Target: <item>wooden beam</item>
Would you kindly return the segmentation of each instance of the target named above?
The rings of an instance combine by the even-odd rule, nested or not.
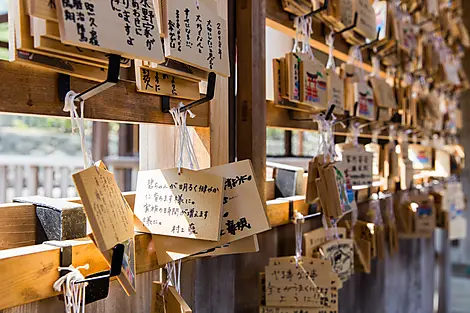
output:
[[[293,111],[278,107],[271,101],[266,101],[267,113],[267,121],[266,126],[269,127],[277,128],[289,130],[318,131],[318,126],[316,122],[314,122],[312,113],[308,113]],[[335,124],[334,135],[341,136],[350,136],[350,132],[340,124]],[[372,133],[366,126],[358,137],[362,138],[372,138]],[[391,137],[387,134],[388,130],[385,128],[377,138],[387,140]]]
[[[282,9],[281,1],[273,0],[266,0],[266,25],[295,39],[296,32],[293,26],[293,20],[291,20],[288,13]],[[310,44],[314,50],[317,50],[328,55],[329,53],[329,49],[325,42],[325,31],[329,32],[328,28],[326,27],[319,21],[314,18],[312,25],[312,37],[310,40]],[[346,62],[349,60],[349,49],[351,45],[346,42],[342,36],[336,36],[335,41],[335,49],[333,54],[336,59]],[[372,72],[372,65],[364,63],[362,67],[366,72]],[[367,56],[366,52],[363,52],[363,59],[367,60]],[[381,70],[381,76],[385,77],[386,73]]]
[[[0,61],[0,70],[3,82],[13,82],[9,84],[0,84],[0,112],[5,113],[59,117],[68,117],[69,113],[63,111],[63,104],[58,98],[58,74],[52,71],[42,70],[4,61]],[[161,97],[136,92],[135,82],[120,81],[117,85],[90,99],[85,103],[85,118],[93,120],[112,121],[134,123],[173,124],[173,119],[169,113],[161,113]],[[208,105],[204,104],[193,109],[196,117],[187,121],[189,126],[200,126],[205,127],[209,126],[209,112]],[[71,77],[71,88],[77,92],[83,91],[97,84],[81,79]],[[171,103],[176,105],[180,101],[172,98]]]
[[[0,273],[2,273],[0,283],[0,292],[3,296],[0,299],[0,310],[36,301],[55,296],[59,294],[52,289],[52,285],[59,277],[58,268],[60,264],[60,248],[44,244],[0,251]],[[105,260],[93,242],[89,239],[65,241],[72,245],[73,266],[78,266],[86,264],[90,264],[90,268],[85,275],[109,269],[109,267]],[[143,234],[136,234],[136,269],[137,273],[147,272],[158,268],[156,265],[156,255],[150,251],[149,246],[151,243],[151,235]]]
[[[93,122],[92,135],[92,153],[93,159],[97,160],[101,160],[108,155],[109,131],[109,124],[105,122],[97,122]]]
[[[0,250],[8,249],[32,245],[36,244],[36,215],[34,206],[29,204],[21,204],[0,204]]]
[[[264,194],[266,171],[266,112],[265,67],[266,21],[265,17],[266,9],[264,0],[244,0],[236,2],[237,34],[238,70],[237,75],[238,79],[237,86],[237,154],[238,160],[251,159],[260,194],[263,199]]]

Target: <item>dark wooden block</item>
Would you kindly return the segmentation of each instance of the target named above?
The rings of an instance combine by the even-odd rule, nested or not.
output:
[[[55,199],[39,196],[34,196],[30,197],[23,197],[14,199],[15,202],[28,203],[32,204],[36,206],[37,225],[36,242],[38,244],[48,241],[54,240],[59,241],[86,237],[86,216],[81,204],[69,202],[59,199]]]

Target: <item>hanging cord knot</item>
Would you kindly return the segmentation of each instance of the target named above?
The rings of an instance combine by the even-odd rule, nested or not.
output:
[[[334,45],[335,35],[333,30],[332,29],[330,33],[326,38],[326,44],[328,45],[329,49],[329,54],[327,63],[326,68],[329,69],[335,70],[336,68],[334,56]]]
[[[89,270],[89,265],[87,264],[83,266],[78,266],[76,269],[72,264],[68,267],[59,267],[57,271],[70,271],[67,274],[59,278],[53,285],[53,289],[58,292],[63,291],[64,296],[64,300],[66,313],[85,313],[85,288],[89,284],[85,282],[81,283],[76,283],[85,279],[84,275],[79,271],[82,269]]]
[[[75,105],[75,100],[78,94],[71,90],[66,94],[65,98],[63,112],[70,112],[70,118],[71,122],[72,132],[73,133],[78,129],[83,157],[84,161],[84,168],[88,167],[93,163],[91,155],[91,151],[86,151],[85,132],[84,109],[84,100],[80,100],[80,115],[78,114],[77,109]]]
[[[190,110],[182,111],[179,109],[183,106],[182,102],[179,107],[170,109],[170,114],[172,115],[178,135],[177,135],[175,148],[177,152],[175,154],[177,157],[176,163],[178,168],[178,172],[181,173],[181,170],[184,164],[184,151],[186,150],[188,156],[188,160],[190,169],[199,169],[199,164],[195,153],[194,148],[189,132],[188,128],[186,124],[187,114],[189,114],[190,118],[194,118],[196,116]]]
[[[296,250],[296,256],[295,254],[296,266],[298,267],[302,257],[302,225],[305,221],[304,216],[299,212],[295,212],[295,214],[293,222],[295,226],[295,230]]]

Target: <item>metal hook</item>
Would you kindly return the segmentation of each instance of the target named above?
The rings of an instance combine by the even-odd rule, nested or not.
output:
[[[315,15],[319,13],[328,9],[329,0],[324,0],[324,4],[319,8],[317,10],[313,10],[309,13],[302,16],[304,18],[310,17]]]
[[[334,33],[338,35],[339,34],[341,34],[345,32],[353,29],[357,26],[358,16],[358,12],[356,12],[355,11],[354,20],[353,24],[339,31],[335,31]]]
[[[379,41],[380,31],[381,33],[381,27],[379,27],[377,32],[376,39],[368,43],[362,44],[364,45],[359,46],[360,51],[361,50],[365,48],[367,48],[373,45],[377,42]]]
[[[214,72],[210,72],[208,76],[206,97],[205,95],[205,97],[190,103],[180,108],[180,112],[184,112],[196,106],[212,100],[214,96],[215,93],[216,75]],[[170,97],[166,96],[162,96],[162,112],[167,113],[169,113],[170,109]]]

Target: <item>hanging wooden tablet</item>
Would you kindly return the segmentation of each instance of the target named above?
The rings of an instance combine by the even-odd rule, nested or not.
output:
[[[54,61],[50,60],[44,61],[44,63],[55,63],[59,59],[70,61],[77,63],[94,66],[102,68],[107,68],[106,64],[108,61],[104,54],[92,54],[95,58],[92,60],[81,55],[77,55],[78,50],[74,49],[75,55],[68,53],[64,53],[61,49],[59,52],[55,51],[46,51],[35,48],[33,37],[31,35],[31,22],[25,11],[25,4],[26,0],[13,0],[9,2],[9,8],[10,16],[9,21],[10,29],[15,31],[10,32],[9,45],[11,47],[10,52],[10,59],[15,59],[15,51],[13,47],[24,52],[33,53],[38,60],[40,54],[45,59],[44,57],[54,58]],[[67,68],[64,64],[70,62],[62,62],[63,64],[48,65],[50,69],[56,67],[73,72],[73,68]],[[89,76],[92,78],[96,77],[96,69],[91,69],[92,74]],[[62,45],[66,51],[69,48],[73,48]]]
[[[357,23],[355,31],[359,33],[364,37],[370,40],[374,40],[377,36],[376,23],[375,12],[369,0],[356,0],[356,8],[358,15]]]
[[[306,56],[301,54],[290,52],[285,55],[286,76],[286,84],[287,86],[286,91],[286,95],[289,101],[297,102],[301,102],[301,89],[300,85],[302,74],[301,76],[300,65],[302,59],[306,59]]]
[[[426,0],[424,1],[426,12],[429,14],[435,16],[437,16],[439,12],[439,7],[438,0]]]
[[[168,286],[165,291],[163,283],[154,281],[152,285],[152,296],[150,313],[192,313],[192,310],[173,286]]]
[[[337,5],[339,15],[339,19],[338,19],[340,23],[338,26],[342,28],[347,27],[351,25],[353,25],[354,19],[354,14],[356,11],[356,0],[338,0]]]
[[[334,113],[339,114],[344,114],[344,107],[345,109],[344,100],[344,82],[336,72],[332,69],[326,69],[327,81],[327,97],[329,105],[335,105]]]
[[[163,50],[161,44],[156,12],[153,1],[146,0],[139,2],[126,1],[122,2],[99,0],[93,2],[72,2],[65,0],[57,0],[57,13],[62,43],[68,44],[104,52],[116,54],[133,59],[138,58],[160,63],[164,61]]]
[[[365,151],[364,147],[348,147],[341,152],[343,163],[348,174],[349,179],[352,186],[371,186],[373,181],[373,154],[369,152]]]
[[[373,95],[373,90],[368,85],[365,81],[359,81],[355,86],[355,94],[356,112],[355,116],[361,118],[372,121],[374,121],[376,117],[375,112],[375,107]]]
[[[357,210],[357,205],[355,199],[354,192],[352,188],[352,182],[349,170],[348,169],[348,165],[344,162],[336,162],[334,165],[335,174],[340,203],[341,211],[341,215],[344,215],[352,211]]]
[[[306,198],[305,202],[310,204],[316,202],[318,199],[318,190],[316,184],[316,180],[319,176],[319,174],[318,167],[323,164],[323,155],[322,155],[314,157],[312,160],[309,161],[308,173],[307,184],[306,194]]]
[[[416,210],[415,221],[415,226],[414,231],[417,235],[425,237],[430,237],[433,233],[436,226],[436,217],[433,200],[431,196],[425,195],[414,195],[410,197],[410,205],[413,210]]]
[[[200,99],[199,86],[199,81],[187,79],[156,70],[139,67],[136,66],[135,70],[136,76],[136,83],[137,91],[141,92],[190,100],[196,100]]]
[[[358,239],[353,239],[355,240],[355,244],[354,265],[355,271],[368,273],[368,275],[371,271],[371,244],[369,241],[356,238]]]
[[[44,19],[50,21],[57,22],[56,2],[61,0],[27,0],[27,9],[28,15]]]
[[[273,59],[272,63],[273,67],[273,84],[274,98],[273,100],[275,104],[283,103],[282,102],[282,98],[281,67],[281,60],[279,59]]]
[[[376,227],[373,223],[369,223],[365,221],[359,220],[355,223],[354,228],[354,234],[355,238],[368,241],[370,244],[370,252],[371,258],[375,258],[377,255],[376,247],[375,228]]]
[[[301,102],[315,107],[321,109],[328,109],[327,92],[327,86],[326,75],[324,66],[319,63],[313,60],[307,59],[300,62],[300,74],[301,72],[300,88]]]
[[[389,21],[388,17],[389,11],[387,1],[375,1],[372,5],[375,12],[376,28],[376,32],[380,30],[378,40],[379,38],[379,42],[375,46],[380,46],[386,43],[389,39]]]
[[[180,173],[177,167],[172,169],[143,171],[138,174],[134,212],[148,229],[154,234],[215,241],[220,240],[220,227],[221,223],[224,179],[220,177],[183,168]]]
[[[192,1],[182,0],[162,0],[162,11],[166,13],[167,20],[164,21],[168,30],[164,40],[165,46],[165,56],[207,71],[211,71],[227,78],[230,74],[226,21],[219,16],[212,6],[213,2],[209,0]]]
[[[112,249],[116,244],[124,244],[124,253],[121,273],[118,277],[119,281],[128,295],[135,294],[135,281],[136,277],[135,262],[135,249],[133,219],[133,213],[122,195],[113,174],[105,169],[103,162],[98,162],[97,166],[93,166],[72,175],[78,193],[82,201],[83,206],[93,232],[93,240],[107,261],[111,264],[112,253]]]
[[[335,295],[336,287],[333,291],[331,286],[337,283],[333,275],[330,261],[304,257],[302,260],[302,267],[297,267],[294,259],[291,258],[288,264],[280,258],[274,258],[266,268],[265,274],[266,280],[266,306],[271,307],[297,307],[302,308],[307,307],[328,309],[331,306],[337,306],[331,300]],[[301,284],[306,287],[301,290],[291,287]],[[315,283],[311,284],[310,278]],[[289,260],[287,257],[283,259]],[[303,271],[305,269],[308,274]]]
[[[374,95],[375,103],[378,106],[387,108],[396,109],[397,105],[393,88],[383,79],[379,77],[376,76],[368,78],[372,86]]]
[[[409,159],[413,162],[413,169],[420,170],[430,170],[434,168],[433,155],[433,151],[432,147],[419,145],[415,144],[410,144],[408,150],[409,156],[408,154]]]
[[[317,184],[318,192],[320,196],[321,204],[325,214],[327,217],[336,218],[341,217],[341,209],[340,196],[339,191],[337,187],[336,178],[334,169],[328,164],[319,167],[320,185]]]
[[[318,252],[319,247],[325,243],[331,240],[341,239],[346,238],[346,229],[342,227],[332,228],[326,229],[322,227],[316,229],[309,232],[304,233],[303,237],[305,245],[305,255],[308,257],[315,257]]]
[[[198,171],[202,174],[226,178],[225,183],[223,197],[223,214],[219,225],[217,224],[218,233],[220,233],[220,241],[214,242],[203,240],[199,240],[161,236],[153,236],[156,251],[159,264],[163,264],[176,260],[224,245],[230,242],[234,242],[244,238],[250,237],[256,234],[271,229],[260,197],[258,191],[250,161],[246,160],[240,162],[232,163]],[[137,199],[136,201],[135,211],[137,215]],[[250,202],[250,207],[245,204]]]
[[[331,261],[333,271],[338,275],[339,279],[343,282],[347,281],[354,272],[354,256],[353,239],[339,239],[335,240],[329,241],[323,244],[319,247],[321,258]]]

